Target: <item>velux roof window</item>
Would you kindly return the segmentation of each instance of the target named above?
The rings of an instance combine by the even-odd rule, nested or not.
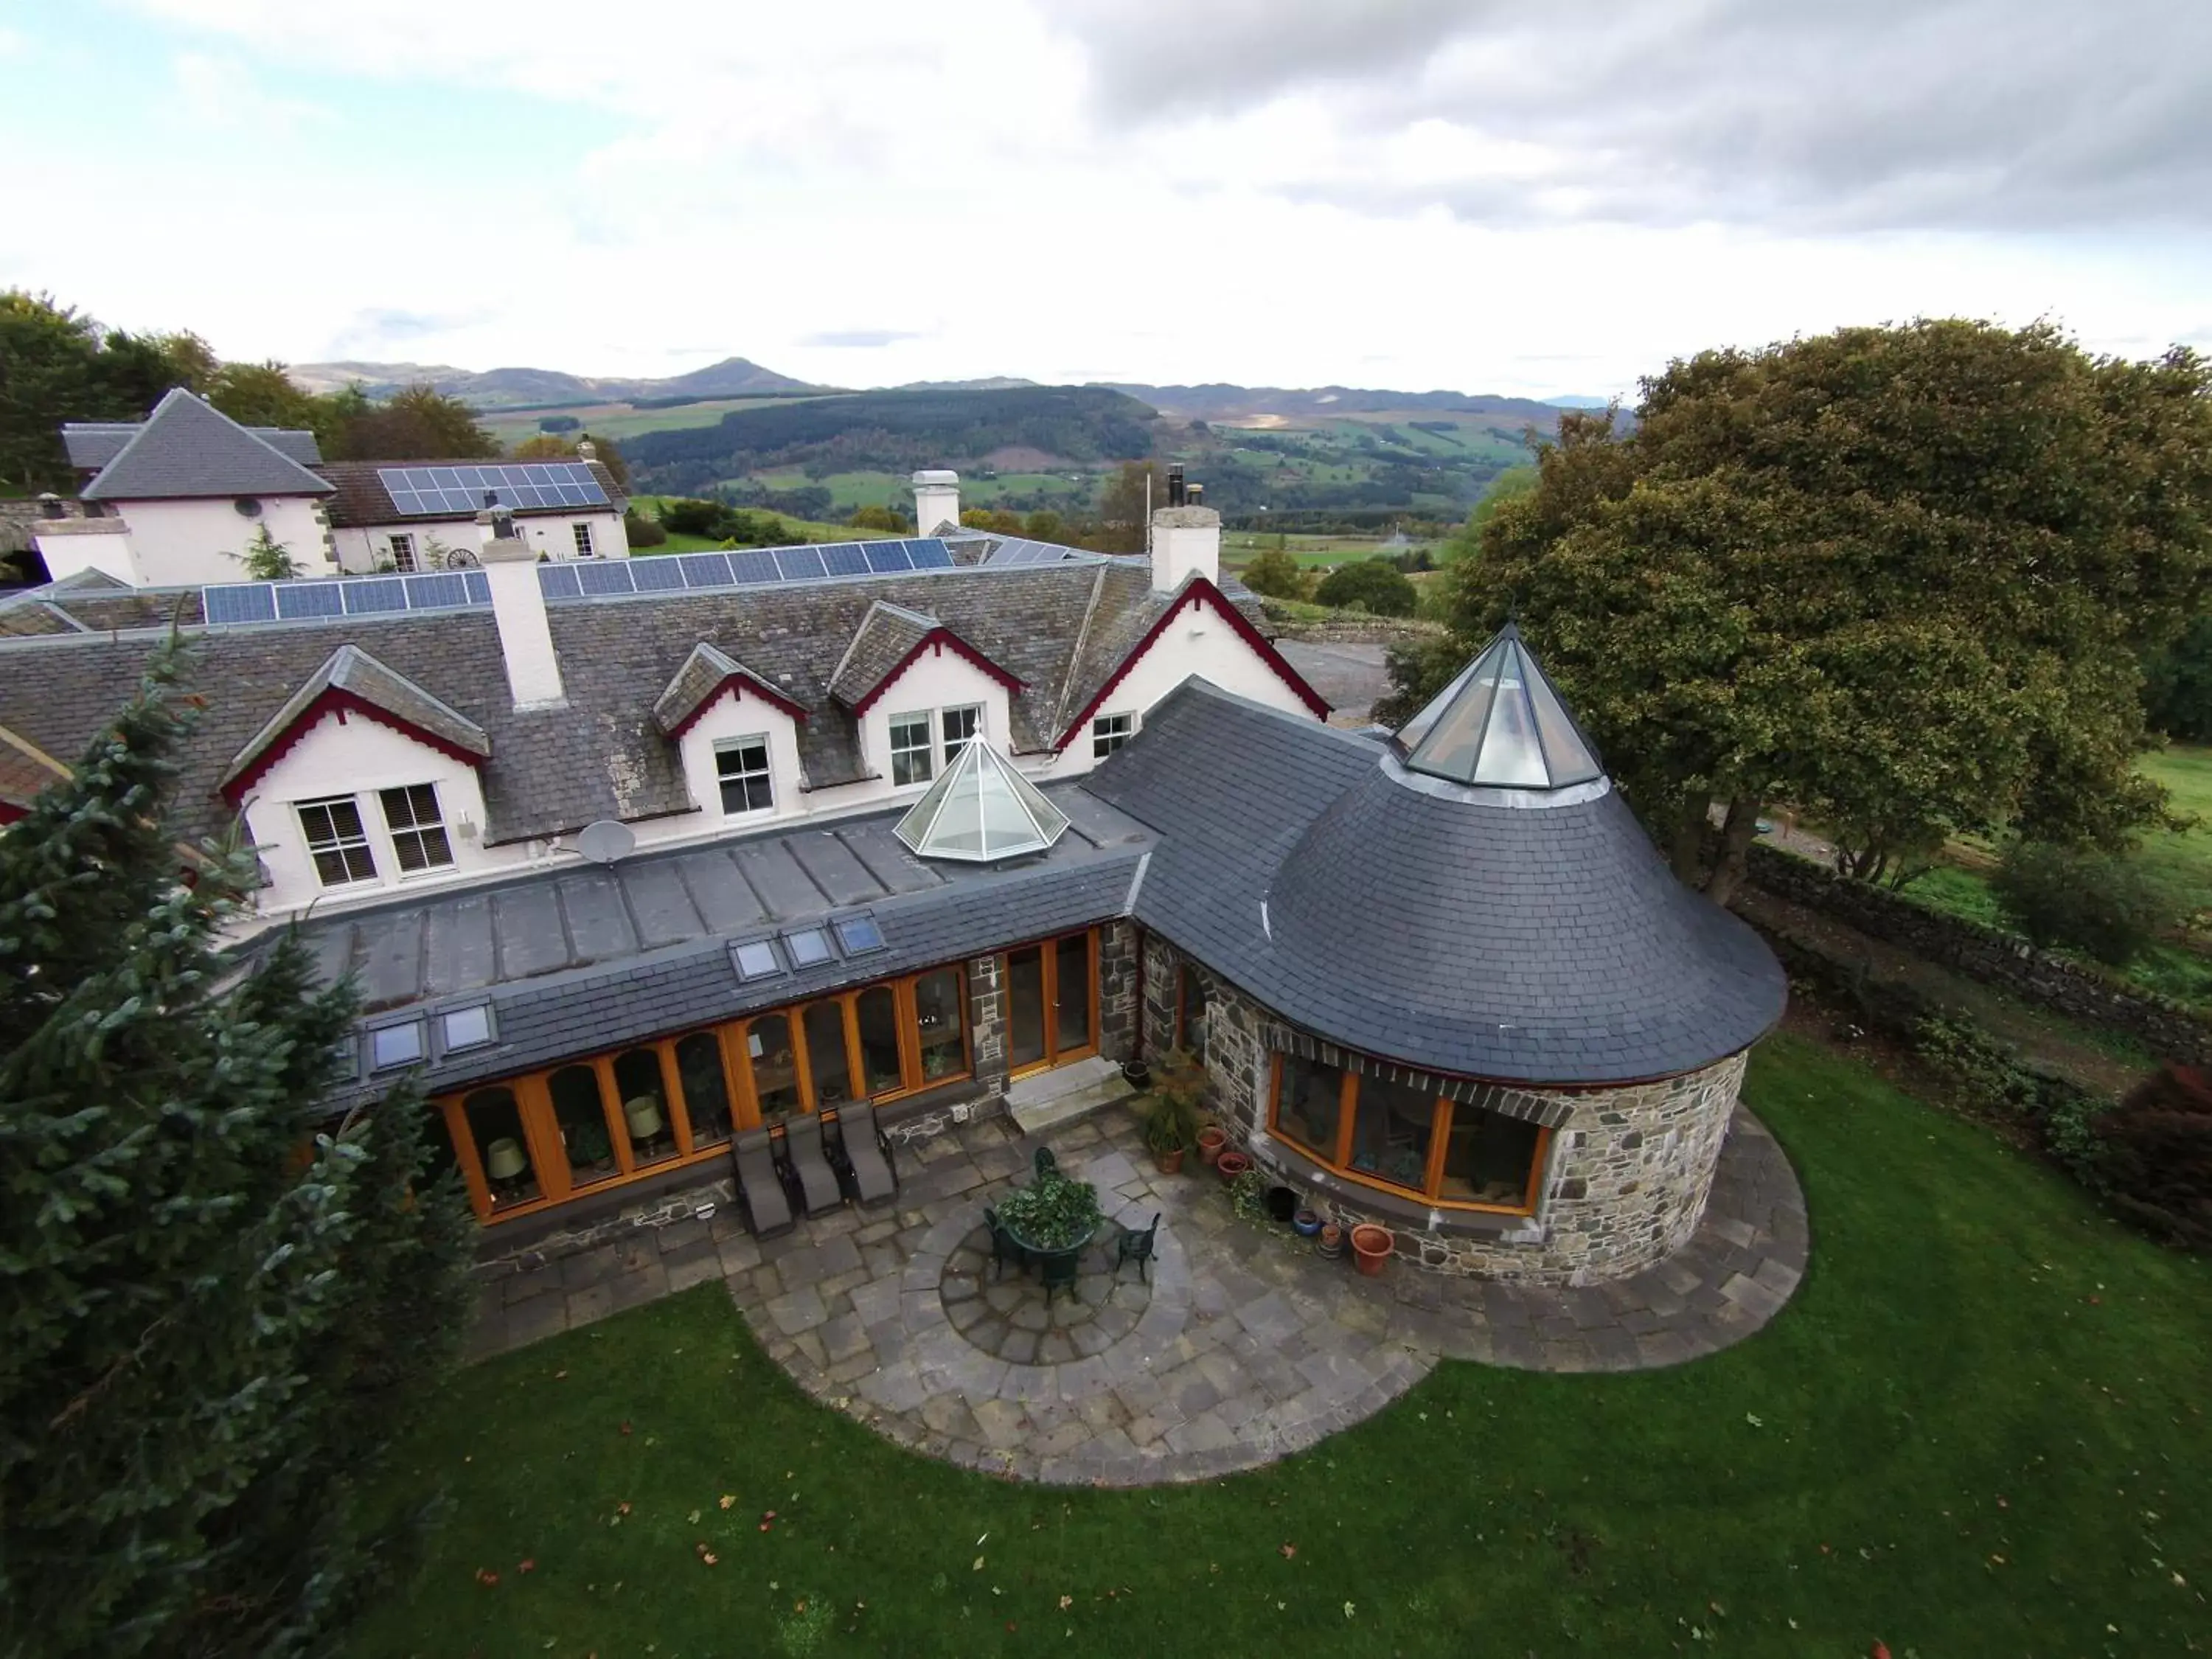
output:
[[[420,1061],[425,1057],[425,1022],[419,1018],[402,1023],[376,1027],[368,1033],[371,1069],[379,1072]]]
[[[795,968],[803,969],[830,960],[834,954],[827,932],[820,927],[809,927],[785,933],[781,937]]]
[[[732,960],[740,980],[747,981],[767,978],[782,973],[784,969],[770,939],[758,939],[732,945],[730,948]]]
[[[880,927],[872,915],[864,913],[836,919],[833,925],[843,952],[848,956],[863,954],[884,948],[885,941]]]

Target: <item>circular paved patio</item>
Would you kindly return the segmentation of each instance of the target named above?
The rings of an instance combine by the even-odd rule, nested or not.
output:
[[[806,1391],[899,1443],[967,1467],[1047,1483],[1131,1485],[1205,1479],[1268,1462],[1364,1419],[1412,1386],[1443,1357],[1554,1371],[1629,1370],[1680,1364],[1742,1340],[1777,1313],[1800,1281],[1808,1248],[1802,1194],[1779,1146],[1749,1112],[1739,1108],[1721,1157],[1707,1217],[1688,1247],[1644,1274],[1605,1285],[1541,1291],[1429,1273],[1395,1261],[1373,1280],[1287,1232],[1239,1221],[1211,1177],[1155,1174],[1133,1118],[1116,1111],[1046,1137],[1067,1173],[1096,1184],[1109,1218],[1134,1229],[1163,1214],[1149,1284],[1132,1267],[1110,1273],[1112,1229],[1086,1260],[1079,1296],[1044,1308],[1042,1286],[1016,1275],[992,1283],[980,1209],[1000,1189],[1029,1178],[1030,1146],[999,1119],[901,1152],[899,1207],[889,1212],[842,1212],[760,1247],[761,1263],[730,1274],[731,1291],[766,1347]]]

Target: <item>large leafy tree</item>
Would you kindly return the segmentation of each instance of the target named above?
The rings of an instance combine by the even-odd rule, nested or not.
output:
[[[0,838],[0,1656],[317,1654],[409,1558],[425,1516],[374,1514],[366,1500],[394,1438],[451,1360],[465,1311],[471,1225],[450,1176],[436,1175],[420,1096],[397,1089],[366,1114],[332,1123],[322,1106],[356,1006],[349,989],[319,987],[304,945],[282,935],[248,967],[222,956],[217,930],[242,904],[252,866],[233,848],[201,848],[186,881],[163,809],[191,711],[173,647],[110,730]]]
[[[9,289],[0,292],[0,493],[70,490],[76,482],[58,436],[66,420],[139,420],[170,387],[203,387],[215,362],[204,342],[190,333],[135,336],[113,331],[46,295]]]
[[[406,386],[382,404],[369,405],[343,424],[334,459],[362,460],[409,460],[493,457],[501,453],[498,441],[477,422],[471,406],[424,383]]]
[[[1723,856],[1706,879],[1718,897],[1733,890],[1761,808],[1788,801],[1831,827],[1850,872],[1871,878],[1911,867],[1952,832],[2009,823],[2044,840],[2112,846],[2159,815],[2163,797],[2131,770],[2144,738],[2139,661],[2177,634],[2212,584],[2212,373],[2188,350],[2147,363],[2092,357],[2051,328],[1942,320],[1842,331],[1753,351],[1707,351],[1645,382],[1637,430],[1623,435],[1607,416],[1566,417],[1531,492],[1494,510],[1474,557],[1455,563],[1449,592],[1457,636],[1449,647],[1401,655],[1396,708],[1413,707],[1510,611],[1516,613],[1632,798],[1688,877],[1713,801],[1727,804]]]

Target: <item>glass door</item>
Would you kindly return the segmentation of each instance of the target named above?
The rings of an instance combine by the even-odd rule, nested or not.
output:
[[[1009,1070],[1016,1073],[1060,1065],[1097,1051],[1094,935],[1087,931],[1009,952],[1006,959]]]

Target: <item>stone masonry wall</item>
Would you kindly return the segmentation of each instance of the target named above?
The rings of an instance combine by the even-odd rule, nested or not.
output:
[[[1132,1058],[1134,1046],[1139,972],[1138,929],[1127,920],[1115,920],[1100,927],[1098,950],[1098,1008],[1100,1054],[1118,1062]]]
[[[1309,1185],[1281,1163],[1266,1125],[1273,1053],[1268,1035],[1283,1023],[1235,987],[1208,973],[1207,1065],[1212,1109],[1231,1139],[1300,1190],[1306,1203],[1346,1227],[1370,1220],[1393,1231],[1399,1255],[1431,1271],[1538,1284],[1583,1284],[1627,1276],[1685,1245],[1703,1217],[1715,1168],[1741,1082],[1747,1055],[1740,1053],[1693,1073],[1648,1085],[1583,1092],[1531,1091],[1571,1103],[1571,1115],[1551,1136],[1536,1212],[1526,1219],[1428,1211],[1431,1226],[1409,1227],[1361,1203],[1358,1184],[1341,1182],[1324,1189]],[[1163,1054],[1172,1034],[1176,951],[1153,935],[1146,943],[1146,1036],[1148,1057]]]
[[[1832,915],[1867,933],[1984,981],[2003,987],[2069,1016],[2140,1036],[2163,1054],[2185,1063],[2212,1064],[2212,1023],[2180,1003],[2123,988],[2100,974],[1991,928],[1932,911],[1870,883],[1845,879],[1808,860],[1775,848],[1755,844],[1749,850],[1747,872],[1753,884],[1778,896]]]

